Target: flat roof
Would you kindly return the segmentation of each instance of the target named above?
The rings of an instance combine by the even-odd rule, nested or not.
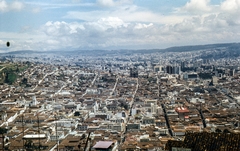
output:
[[[23,139],[40,139],[38,138],[42,139],[46,138],[46,135],[44,134],[26,134],[28,135],[24,135]]]
[[[97,148],[106,149],[110,147],[113,143],[113,141],[100,141],[96,143],[93,147],[93,148]]]

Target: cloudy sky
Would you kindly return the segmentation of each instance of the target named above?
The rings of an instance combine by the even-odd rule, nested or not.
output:
[[[233,42],[240,42],[240,0],[0,0],[0,52],[6,51],[25,50],[52,50],[93,49],[105,49],[109,50],[118,49],[140,49],[163,48],[174,46],[190,45]],[[10,41],[11,45],[8,49],[6,45],[6,41]]]

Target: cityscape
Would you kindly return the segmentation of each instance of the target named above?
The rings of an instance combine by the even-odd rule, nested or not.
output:
[[[72,0],[0,0],[0,151],[240,151],[240,14],[240,0]]]
[[[165,49],[145,50],[126,50],[112,51],[96,50],[88,51],[50,52],[18,51],[1,54],[0,85],[1,90],[0,113],[1,150],[21,151],[25,150],[30,151],[36,150],[51,151],[86,151],[90,150],[127,151],[143,150],[150,151],[200,151],[204,150],[219,151],[238,151],[240,147],[240,115],[239,111],[240,99],[240,58],[239,43],[231,43],[227,44],[221,44],[175,47]]]

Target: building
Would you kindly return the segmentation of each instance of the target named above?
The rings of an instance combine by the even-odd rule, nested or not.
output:
[[[166,66],[166,73],[171,74],[180,74],[181,72],[181,67],[176,65],[177,66],[173,66],[170,65]]]
[[[181,74],[181,67],[179,66],[173,66],[172,71],[173,69],[172,73],[175,74]]]
[[[98,141],[93,147],[92,149],[95,151],[116,151],[117,149],[117,142],[114,143],[113,141]]]
[[[154,72],[162,72],[163,70],[163,66],[154,66]]]
[[[136,67],[132,68],[130,68],[130,77],[137,78],[138,76],[138,71]]]
[[[171,74],[173,74],[173,67],[169,65],[167,66],[166,67],[166,73]]]
[[[189,115],[189,110],[185,107],[179,107],[175,108],[176,113],[177,112],[180,119],[188,119],[189,117],[188,113]]]
[[[229,76],[234,76],[235,74],[235,69],[231,69],[233,70],[230,70],[229,74],[231,75]]]
[[[214,76],[212,78],[212,83],[213,85],[217,85],[218,83],[218,77]]]

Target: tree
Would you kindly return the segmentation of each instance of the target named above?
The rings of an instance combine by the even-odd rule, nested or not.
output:
[[[5,128],[0,127],[0,134],[2,134],[2,135],[6,133],[7,133],[7,129]]]
[[[34,145],[33,146],[33,142],[30,138],[30,140],[27,140],[25,144],[25,146],[27,150],[31,150],[32,149]]]
[[[215,131],[217,133],[221,133],[222,131],[221,130],[217,128]]]
[[[130,109],[129,108],[128,104],[125,102],[121,102],[120,107],[122,107],[126,110]]]
[[[74,114],[74,116],[80,116],[80,112],[76,111]]]
[[[3,141],[2,146],[4,148],[5,148],[4,143],[4,134],[7,133],[8,130],[5,128],[0,127],[0,133],[2,136]]]
[[[19,72],[20,71],[18,66],[17,65],[16,72]]]
[[[14,72],[10,70],[11,71],[7,71],[6,73],[5,80],[6,83],[10,84],[14,83],[17,78],[17,76]]]
[[[22,80],[22,84],[25,84],[26,85],[28,81],[28,79],[27,78],[23,78]]]
[[[231,133],[228,129],[224,129],[223,133]]]

